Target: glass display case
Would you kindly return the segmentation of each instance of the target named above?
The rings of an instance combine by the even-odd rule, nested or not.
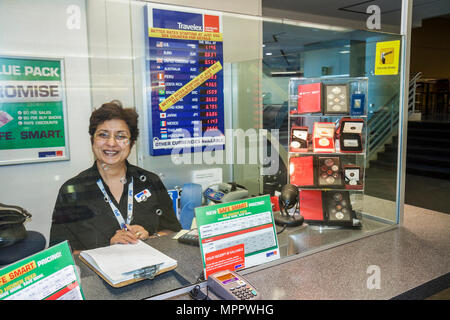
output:
[[[330,79],[312,78],[314,79],[291,78],[289,82],[289,120],[288,124],[289,140],[288,162],[289,182],[299,188],[300,197],[300,213],[307,223],[329,226],[345,226],[362,227],[362,212],[353,210],[353,206],[361,208],[361,204],[364,196],[364,184],[365,174],[367,130],[367,111],[366,107],[368,82],[367,78],[347,78],[337,77]]]

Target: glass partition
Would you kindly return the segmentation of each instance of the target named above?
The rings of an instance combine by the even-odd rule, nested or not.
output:
[[[192,183],[201,184],[203,192],[208,185],[219,182],[234,182],[248,189],[248,197],[266,195],[277,196],[289,180],[290,115],[295,106],[290,101],[290,87],[292,79],[314,79],[336,81],[345,78],[366,78],[365,156],[358,162],[365,170],[363,191],[352,197],[353,210],[361,214],[362,224],[359,228],[306,224],[299,228],[288,228],[278,234],[281,259],[291,259],[391,228],[397,224],[397,157],[381,158],[378,152],[390,148],[397,152],[401,84],[399,72],[386,76],[377,72],[380,44],[389,42],[403,43],[400,35],[362,29],[316,24],[309,26],[299,21],[270,18],[138,1],[49,1],[6,0],[0,6],[0,25],[6,30],[11,25],[18,25],[10,32],[0,35],[0,56],[62,58],[64,62],[67,134],[70,153],[68,160],[42,159],[42,163],[6,165],[0,166],[0,202],[22,206],[34,215],[28,228],[43,233],[49,241],[53,211],[58,193],[63,183],[94,164],[91,139],[88,131],[91,112],[106,102],[117,99],[126,107],[134,107],[139,115],[139,137],[128,158],[129,163],[154,173],[167,189],[182,195],[183,188]],[[161,63],[167,73],[152,68],[159,63],[157,59],[179,59],[177,48],[164,57],[164,42],[158,55],[149,35],[149,28],[166,28],[149,19],[149,8],[217,16],[221,33],[221,50],[191,50],[196,62]],[[170,107],[163,110],[160,104],[197,76],[220,60],[220,82],[203,79],[197,99],[190,90],[183,98],[192,110],[198,108],[200,123],[214,124],[217,120],[222,126],[223,142],[210,147],[190,145],[182,152],[173,148],[162,154],[157,154],[154,143],[172,137],[185,129],[195,139],[195,122],[171,128],[169,121],[197,121],[192,113],[190,117],[170,112]],[[156,295],[195,283],[201,270],[195,269],[180,281],[169,282],[151,294]],[[158,239],[161,250],[182,251],[185,245],[172,238],[175,234]],[[194,45],[213,46],[217,44],[212,37]],[[180,220],[181,203],[174,201],[175,212]],[[0,123],[0,139],[8,127],[5,121]],[[394,47],[400,60],[395,62],[400,71],[401,60],[400,47]],[[208,137],[208,130],[199,127],[200,137]],[[91,218],[81,208],[77,218]],[[24,12],[31,16],[28,21],[21,21]],[[198,247],[192,246],[186,252],[198,252]],[[184,269],[188,269],[187,262],[177,261]],[[205,52],[221,55],[221,60],[215,56],[207,56]],[[0,68],[0,80],[8,72]],[[89,228],[76,235],[84,238]],[[0,113],[6,102],[0,99]],[[154,98],[161,109],[154,109]],[[190,27],[180,27],[184,33]]]

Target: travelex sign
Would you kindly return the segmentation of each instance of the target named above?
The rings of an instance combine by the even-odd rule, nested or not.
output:
[[[201,14],[189,12],[172,11],[168,10],[153,8],[153,27],[158,28],[180,30],[192,31],[209,32],[219,32],[219,17],[214,15]]]

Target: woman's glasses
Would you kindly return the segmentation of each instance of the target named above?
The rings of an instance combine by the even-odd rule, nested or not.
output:
[[[113,136],[110,132],[106,131],[98,131],[100,132],[96,132],[94,135],[95,138],[101,141],[108,141],[112,138],[110,137],[114,137],[115,141],[122,144],[126,145],[129,144],[130,140],[130,136],[129,136],[125,133],[121,132],[115,133]]]

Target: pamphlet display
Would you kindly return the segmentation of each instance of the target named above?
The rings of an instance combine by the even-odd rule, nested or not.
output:
[[[83,300],[84,296],[80,284],[79,276],[76,270],[72,254],[67,241],[65,241],[10,265],[0,270],[0,300]]]
[[[237,270],[254,266],[278,259],[280,255],[277,236],[273,218],[271,200],[269,195],[265,195],[248,199],[195,208],[196,219],[199,233],[199,240],[205,279],[210,275],[221,270]]]
[[[148,101],[149,150],[151,155],[155,156],[171,154],[173,149],[177,148],[182,152],[202,151],[206,148],[217,150],[223,150],[225,145],[224,126],[223,68],[223,43],[222,16],[216,12],[195,10],[175,11],[169,6],[161,6],[155,7],[149,4],[145,8],[145,27],[147,39],[146,46]]]
[[[69,159],[66,106],[64,88],[64,60],[60,59],[20,57],[0,56],[0,165],[36,162],[56,161]]]
[[[353,203],[363,200],[364,192],[365,145],[367,133],[366,127],[368,82],[368,78],[338,77],[336,78],[291,78],[289,85],[289,143],[289,183],[299,188],[299,210],[306,223],[325,225],[356,227],[361,227],[361,213],[353,210]]]

